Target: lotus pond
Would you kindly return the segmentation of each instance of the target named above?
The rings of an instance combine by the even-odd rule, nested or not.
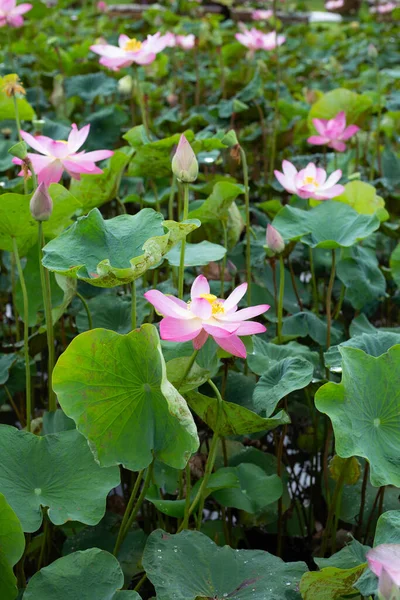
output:
[[[0,0],[0,600],[335,600],[400,600],[400,6],[379,0],[370,5],[338,0],[323,5],[292,1],[211,3],[185,0],[136,5],[95,2]]]

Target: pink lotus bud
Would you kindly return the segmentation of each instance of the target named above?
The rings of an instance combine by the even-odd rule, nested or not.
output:
[[[175,154],[172,160],[172,170],[178,180],[184,183],[194,182],[197,178],[198,174],[198,162],[191,146],[184,135],[181,135],[179,143]]]
[[[285,247],[284,241],[281,235],[272,225],[268,224],[266,234],[266,241],[268,248],[276,254],[282,253]]]
[[[45,184],[41,182],[32,197],[30,203],[30,210],[33,218],[38,221],[47,221],[52,213],[53,207],[53,203]]]
[[[107,3],[102,0],[100,0],[97,4],[97,10],[100,12],[106,13],[108,11],[108,7]]]

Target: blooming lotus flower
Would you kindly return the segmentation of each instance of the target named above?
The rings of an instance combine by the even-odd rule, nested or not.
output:
[[[346,146],[345,142],[359,131],[359,127],[355,125],[346,126],[346,116],[344,111],[342,111],[333,118],[329,120],[326,120],[314,118],[312,121],[319,135],[309,137],[307,141],[311,144],[318,145],[326,145],[340,152],[346,151]]]
[[[97,3],[96,7],[98,11],[104,13],[108,12],[108,7],[107,3],[103,0],[101,0]]]
[[[276,254],[282,253],[285,247],[284,241],[280,233],[270,224],[268,223],[266,233],[266,243],[269,249]]]
[[[274,31],[266,34],[254,28],[249,30],[245,29],[240,33],[235,34],[236,39],[243,45],[250,49],[253,52],[260,49],[269,51],[274,49],[284,43],[286,39],[284,35],[277,35]]]
[[[22,27],[24,20],[22,15],[32,9],[32,4],[26,3],[21,4],[17,6],[16,0],[0,0],[0,27],[7,25],[14,27]]]
[[[259,10],[254,10],[251,15],[252,19],[255,20],[267,20],[273,15],[273,11],[271,10],[267,10],[257,9]]]
[[[368,551],[366,555],[369,567],[373,573],[379,577],[379,598],[387,600],[392,600],[392,598],[398,598],[400,595],[395,592],[399,592],[400,580],[400,544],[381,544]]]
[[[210,293],[210,287],[206,278],[201,274],[194,281],[191,290],[191,300],[187,303],[174,297],[165,295],[157,290],[152,290],[145,293],[145,297],[164,318],[160,321],[160,333],[163,340],[182,342],[193,340],[194,349],[201,349],[210,335],[221,348],[235,356],[246,358],[246,348],[239,336],[245,336],[265,332],[266,328],[260,323],[246,320],[266,312],[270,307],[265,304],[238,310],[237,305],[248,289],[246,283],[239,285],[225,301]]]
[[[59,140],[54,140],[48,137],[40,135],[35,137],[24,131],[20,132],[23,139],[27,144],[42,155],[27,153],[38,179],[38,183],[43,183],[47,186],[60,180],[64,169],[73,178],[79,180],[82,173],[87,174],[101,174],[103,171],[95,165],[95,162],[111,157],[114,151],[106,150],[101,150],[90,152],[82,151],[78,153],[79,148],[84,144],[89,133],[90,125],[86,125],[80,131],[74,123],[67,141]],[[23,161],[18,158],[13,158],[13,164],[23,165]],[[24,170],[21,169],[20,176],[24,175]]]
[[[115,71],[128,66],[134,63],[141,65],[146,65],[152,63],[155,59],[157,54],[164,50],[167,46],[170,39],[170,33],[163,37],[159,32],[154,35],[148,35],[146,40],[142,42],[123,34],[119,36],[118,42],[119,46],[115,46],[107,44],[96,44],[90,47],[92,51],[101,56],[99,63]]]
[[[342,175],[342,170],[335,170],[327,179],[327,174],[325,170],[316,166],[314,163],[309,163],[306,168],[298,172],[295,166],[285,159],[282,164],[283,172],[275,170],[274,172],[276,177],[281,184],[289,193],[298,195],[299,197],[307,199],[312,198],[318,200],[324,200],[341,195],[344,191],[344,186],[337,184]]]

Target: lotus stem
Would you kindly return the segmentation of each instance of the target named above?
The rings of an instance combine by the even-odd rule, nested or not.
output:
[[[43,299],[46,326],[46,330],[48,350],[48,393],[49,403],[48,408],[51,413],[57,409],[56,396],[52,388],[52,377],[55,361],[54,336],[52,315],[51,300],[51,293],[49,273],[44,267],[42,263],[43,254],[42,249],[44,244],[43,229],[43,225],[42,221],[38,221],[38,238],[39,260],[40,275]]]
[[[186,237],[184,237],[181,242],[180,265],[179,269],[178,292],[179,299],[183,300],[184,280],[184,273],[185,265],[184,263],[185,259]],[[183,184],[184,198],[183,221],[187,220],[188,216],[189,208],[189,184],[185,182]]]
[[[135,330],[137,327],[137,301],[136,284],[136,280],[132,280],[131,297],[131,322],[132,330]]]
[[[120,547],[123,541],[124,537],[124,531],[135,501],[137,493],[139,489],[141,483],[142,477],[144,471],[142,470],[138,472],[136,480],[127,506],[120,527],[118,535],[115,546],[113,552],[114,556],[117,556]]]
[[[280,271],[279,290],[279,295],[277,311],[277,331],[278,343],[281,344],[282,342],[282,329],[283,309],[284,289],[285,271],[283,257],[281,253],[279,256]]]
[[[31,430],[32,405],[31,386],[30,361],[28,344],[29,334],[29,307],[27,290],[17,244],[15,237],[12,237],[13,249],[14,255],[19,277],[23,297],[24,317],[24,352],[26,381],[26,428],[29,433]]]
[[[179,383],[176,387],[177,390],[180,391],[179,390],[192,369],[194,363],[199,352],[199,350],[194,350],[187,365],[184,373]]]
[[[93,329],[93,325],[91,313],[87,302],[85,298],[78,292],[76,292],[77,297],[80,299],[84,307],[87,316],[88,322],[88,330],[89,330]]]
[[[334,520],[335,514],[339,513],[340,511],[341,500],[344,482],[349,464],[353,457],[348,457],[344,463],[337,481],[329,508],[326,526],[324,531],[320,553],[321,557],[324,557],[327,549],[328,543],[331,537],[332,531],[332,527]]]
[[[274,107],[274,115],[272,131],[271,142],[270,160],[269,183],[271,183],[274,171],[276,151],[276,138],[279,115],[279,102],[280,82],[281,76],[279,55],[278,34],[276,29],[277,15],[277,0],[273,0],[273,7],[272,5],[276,40],[275,52],[276,68],[276,85]]]
[[[142,89],[141,87],[139,73],[137,68],[134,68],[134,80],[135,84],[134,89],[134,94],[136,94],[136,100],[139,105],[141,114],[142,123],[144,127],[146,134],[149,135],[149,127],[147,119],[146,109]]]
[[[250,205],[249,185],[248,166],[245,152],[239,144],[239,150],[243,168],[243,173],[245,192],[246,227],[246,280],[248,285],[247,294],[247,303],[249,307],[251,304],[251,247],[250,243],[251,239]]]
[[[182,529],[186,529],[188,527],[190,512],[190,503],[191,481],[191,474],[189,460],[185,467],[186,479],[186,496],[185,503],[184,518],[181,527]]]

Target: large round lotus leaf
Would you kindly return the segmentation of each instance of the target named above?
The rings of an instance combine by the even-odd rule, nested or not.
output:
[[[256,336],[253,336],[253,347],[252,352],[247,355],[247,362],[252,372],[258,375],[263,375],[274,363],[279,362],[287,358],[303,358],[317,367],[319,363],[319,355],[315,352],[311,351],[309,347],[294,341],[284,345],[279,345],[267,342]]]
[[[16,238],[19,253],[24,256],[28,251],[38,240],[38,224],[31,215],[29,206],[31,195],[25,195],[10,193],[2,194],[0,206],[0,249],[4,250],[13,251],[12,237]],[[61,232],[71,221],[71,217],[82,204],[67,190],[59,184],[51,184],[48,189],[53,201],[53,211],[50,219],[42,224],[45,237],[53,237]]]
[[[220,433],[225,436],[238,435],[243,435],[263,431],[269,431],[279,426],[290,422],[288,415],[282,410],[274,416],[269,418],[264,418],[246,407],[230,402],[224,401],[222,407],[222,417],[220,425]],[[197,392],[192,391],[187,394],[189,405],[196,413],[211,429],[215,429],[217,416],[218,402],[216,399]]]
[[[71,179],[70,191],[82,204],[83,211],[86,212],[96,207],[102,206],[105,203],[115,198],[118,193],[118,189],[121,179],[124,170],[129,163],[131,154],[117,150],[108,162],[108,166],[103,169],[103,173],[97,175],[89,174],[82,174],[80,180]]]
[[[372,185],[361,181],[351,181],[344,186],[345,190],[343,194],[335,198],[335,201],[345,203],[352,207],[360,214],[371,215],[376,213],[381,222],[388,219],[389,215],[385,208],[385,202],[383,198],[377,195],[376,190]]]
[[[153,456],[175,468],[183,468],[190,457],[198,448],[198,438],[195,423],[184,399],[166,378],[166,367],[161,351],[158,333],[154,326],[147,324],[127,335],[122,335],[103,329],[95,329],[77,336],[58,360],[53,375],[53,385],[63,411],[75,421],[79,430],[89,441],[91,448],[102,466],[121,464],[134,471],[142,469],[151,463]]]
[[[268,417],[272,415],[279,401],[291,392],[304,388],[311,382],[313,375],[313,366],[309,361],[302,358],[286,358],[282,360],[272,363],[270,367],[264,371],[253,392],[253,400],[255,409],[259,412],[263,412]]]
[[[400,488],[400,439],[399,435],[400,411],[400,345],[396,345],[387,352],[378,357],[369,356],[360,349],[341,347],[343,376],[340,384],[329,382],[320,388],[315,397],[317,409],[330,417],[334,428],[337,454],[343,458],[358,456],[366,458],[370,462],[371,482],[373,486],[394,485]]]
[[[194,600],[198,597],[237,600],[300,600],[301,596],[298,590],[299,580],[308,567],[302,562],[284,563],[280,558],[260,550],[235,550],[227,546],[219,547],[204,534],[194,531],[184,531],[176,535],[172,535],[161,530],[156,530],[149,536],[143,556],[143,565],[148,577],[155,587],[158,600]]]
[[[17,595],[16,579],[13,572],[13,567],[20,559],[23,553],[25,545],[25,537],[20,522],[12,509],[7,502],[3,494],[0,493],[0,597],[6,600],[14,600]]]
[[[159,263],[163,256],[177,243],[200,225],[198,221],[179,223],[172,221],[164,221],[162,215],[147,207],[135,215],[124,214],[105,221],[99,210],[95,208],[86,216],[80,218],[67,230],[46,245],[43,250],[43,264],[48,269],[69,277],[73,277],[99,287],[112,287],[123,284],[129,283],[138,278],[151,267]]]
[[[326,200],[311,210],[306,211],[286,205],[278,214],[273,221],[274,226],[286,240],[299,240],[312,247],[331,249],[351,246],[370,235],[379,228],[380,222],[376,215],[362,215],[346,204],[339,203],[332,200]]]
[[[310,337],[320,345],[324,346],[326,345],[327,329],[326,320],[313,313],[312,311],[302,311],[284,318],[282,332],[284,336]],[[340,343],[343,338],[343,328],[333,322],[331,330],[331,342],[335,344]]]
[[[140,600],[140,596],[135,591],[121,591],[124,581],[124,577],[118,561],[111,553],[96,548],[83,551],[79,551],[59,559],[39,571],[30,579],[24,595],[24,600],[70,600],[74,599],[85,600]]]
[[[120,481],[119,470],[115,467],[103,469],[96,463],[84,437],[75,430],[40,437],[30,433],[5,425],[0,425],[0,453],[2,457],[0,465],[0,489],[20,520],[24,531],[33,532],[39,528],[42,522],[42,507],[48,507],[48,516],[55,525],[60,525],[69,520],[75,520],[90,525],[95,525],[100,521],[105,512],[106,497],[110,490],[118,485]]]
[[[364,94],[360,95],[350,90],[343,88],[338,88],[328,92],[321,97],[318,101],[314,103],[310,110],[308,120],[310,128],[314,131],[312,120],[313,118],[330,119],[336,116],[339,112],[344,111],[346,114],[346,120],[348,125],[360,122],[360,118],[372,107],[372,99],[368,96]]]
[[[212,261],[219,261],[226,255],[226,249],[222,246],[205,240],[197,244],[186,244],[185,251],[185,267],[202,266],[207,265]],[[168,253],[166,257],[170,265],[175,266],[180,266],[180,258],[181,244],[176,246]]]
[[[385,353],[393,346],[400,343],[400,333],[377,331],[373,333],[365,333],[356,336],[342,343],[338,346],[332,346],[328,351],[324,353],[324,361],[326,367],[337,371],[341,371],[341,366],[342,358],[340,352],[340,347],[345,347],[358,348],[362,350],[367,354],[371,356],[377,357]]]

